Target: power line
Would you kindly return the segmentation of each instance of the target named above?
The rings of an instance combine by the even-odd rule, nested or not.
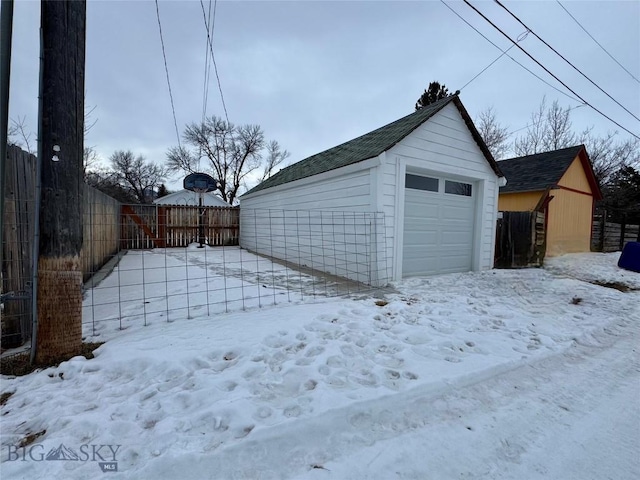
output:
[[[178,144],[179,147],[181,147],[180,137],[178,128],[171,86],[170,79],[167,62],[162,30],[160,18],[158,0],[155,0],[156,11],[159,29],[161,43],[165,69],[170,99],[173,116],[174,123]]]
[[[483,73],[487,70],[501,58],[507,54],[515,45],[511,45],[508,49],[503,52],[491,62],[470,80],[462,87],[459,89],[462,90],[476,79]],[[518,42],[525,39],[529,31],[525,31],[524,33],[519,36],[517,40]]]
[[[537,60],[523,48],[483,14],[467,0],[463,0],[466,4],[482,17],[486,21],[514,44],[518,48],[556,80],[577,97],[584,103],[602,116],[610,121],[634,137],[640,139],[640,137],[608,116],[585,100],[577,93],[567,85]]]
[[[534,72],[519,62],[514,58],[507,54],[508,50],[512,48],[514,44],[505,51],[495,43],[487,37],[463,17],[449,5],[443,0],[440,0],[443,4],[465,23],[496,48],[513,61],[525,70],[542,82],[554,90],[576,102],[579,102],[579,100],[563,91],[559,89],[542,78]]]
[[[202,122],[205,122],[208,105],[209,83],[211,72],[211,64],[209,60],[209,42],[207,38],[205,45],[205,70],[204,75],[203,98],[203,105]],[[213,38],[217,9],[217,0],[213,1],[213,20],[212,17],[212,1],[209,0],[206,25],[207,25],[207,31],[210,32],[210,37]]]
[[[209,56],[208,47],[208,42],[205,42],[205,52],[204,73],[203,94],[203,98],[202,123],[204,123],[206,117],[206,113],[208,101],[208,84],[210,72]],[[212,2],[209,0],[209,5],[207,19],[207,31],[209,31],[211,23],[210,24]]]
[[[541,41],[541,42],[555,53],[586,79],[603,93],[637,120],[640,121],[640,118],[638,117],[603,89],[561,54],[538,35],[529,27],[526,25],[514,14],[498,0],[493,0],[497,4],[511,15],[519,23]]]
[[[560,6],[578,25],[604,52],[626,72],[637,82],[640,83],[640,80],[636,77],[628,70],[610,53],[590,34],[587,30],[562,4],[559,0],[556,0]]]
[[[204,22],[207,33],[207,38],[209,49],[211,54],[212,62],[214,66],[214,71],[216,76],[218,87],[220,93],[223,109],[225,113],[225,116],[227,123],[230,123],[222,89],[217,66],[213,49],[213,46],[211,37],[207,23],[206,14],[204,6],[203,0],[199,0],[202,8]],[[215,22],[215,15],[214,20]],[[213,34],[213,28],[212,31]]]

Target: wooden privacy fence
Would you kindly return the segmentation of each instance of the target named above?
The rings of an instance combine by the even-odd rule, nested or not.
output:
[[[627,242],[640,241],[640,226],[633,224],[623,224],[606,222],[606,213],[594,216],[592,227],[591,250],[601,252],[610,252],[621,251]]]
[[[499,212],[499,217],[497,222],[495,260],[494,264],[495,268],[512,268],[532,266],[542,266],[546,248],[545,216],[543,212]]]
[[[1,292],[3,305],[2,318],[2,333],[1,337],[2,349],[21,345],[31,332],[31,301],[32,263],[35,209],[35,179],[36,157],[15,146],[8,145],[4,189],[1,193],[4,197],[3,223],[2,240],[2,288]]]
[[[85,184],[83,192],[83,198],[84,211],[83,218],[83,244],[81,255],[83,278],[85,282],[112,257],[118,253],[120,233],[120,203],[111,197]]]
[[[145,249],[171,247],[185,247],[194,242],[198,242],[200,221],[202,222],[205,243],[210,246],[239,245],[239,207],[215,207],[148,205],[122,205],[121,212],[121,249]]]
[[[3,216],[2,261],[2,301],[4,305],[2,315],[2,348],[20,345],[31,335],[31,317],[33,258],[33,246],[36,223],[35,211],[36,187],[35,183],[37,163],[36,157],[15,146],[9,146],[5,174],[5,188],[2,193],[5,202]],[[81,252],[81,262],[84,282],[118,251],[120,234],[119,229],[120,203],[112,198],[91,187],[83,185],[83,244]]]

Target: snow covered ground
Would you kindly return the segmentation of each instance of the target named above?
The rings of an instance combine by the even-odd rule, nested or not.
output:
[[[355,299],[297,299],[272,307],[138,326],[102,336],[108,340],[90,361],[81,357],[21,378],[2,377],[1,393],[14,392],[1,410],[2,479],[94,478],[117,463],[113,478],[142,479],[228,479],[239,478],[356,479],[360,478],[463,479],[631,479],[640,478],[640,359],[638,351],[640,316],[640,291],[623,292],[579,280],[640,284],[640,274],[618,270],[616,254],[567,255],[551,262],[549,269],[501,270],[405,280],[394,285],[398,293]],[[23,438],[47,430],[26,448],[19,445]],[[178,279],[169,288],[186,288]],[[48,453],[61,460],[45,460]]]
[[[617,263],[620,256],[620,252],[614,252],[612,253],[584,253],[567,255],[545,259],[545,268],[552,272],[590,282],[595,282],[622,285],[634,290],[640,290],[640,274],[619,268],[613,268]]]

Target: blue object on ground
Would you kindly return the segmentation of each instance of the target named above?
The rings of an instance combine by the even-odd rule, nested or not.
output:
[[[618,261],[618,266],[624,269],[640,273],[640,242],[628,242],[624,247],[622,251],[621,255]]]

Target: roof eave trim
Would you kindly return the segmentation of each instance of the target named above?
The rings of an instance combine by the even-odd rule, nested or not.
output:
[[[578,154],[580,158],[581,163],[592,191],[592,193],[594,200],[598,201],[603,199],[603,195],[593,169],[593,166],[591,161],[586,150],[586,148],[583,144]]]

